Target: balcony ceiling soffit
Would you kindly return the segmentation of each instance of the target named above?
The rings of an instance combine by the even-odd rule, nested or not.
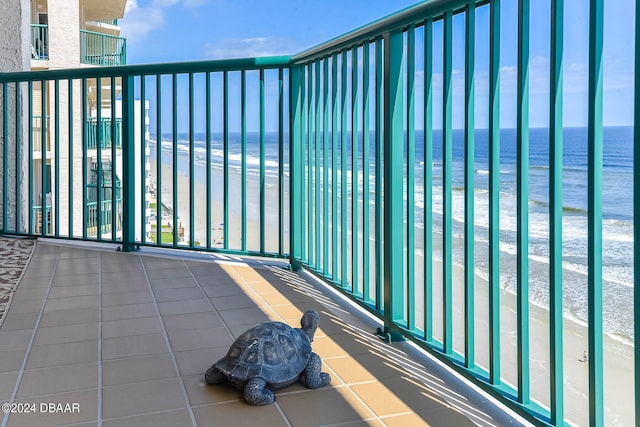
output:
[[[126,4],[126,0],[80,0],[80,4],[83,8],[83,17],[85,21],[92,21],[114,19],[123,19]]]

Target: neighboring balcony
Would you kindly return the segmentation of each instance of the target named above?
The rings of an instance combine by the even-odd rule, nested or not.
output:
[[[80,63],[100,66],[113,66],[126,64],[126,38],[84,30],[80,30]]]
[[[49,49],[48,51],[49,41],[48,26],[41,24],[31,24],[31,58],[37,60],[49,60]]]
[[[114,143],[117,148],[121,148],[122,118],[115,118],[115,125],[110,118],[101,118],[99,123],[96,117],[91,117],[87,119],[87,130],[86,134],[87,144],[87,149],[92,150],[98,149],[98,139],[100,142],[101,149],[111,149]],[[114,130],[111,129],[115,126]]]
[[[99,66],[109,66],[122,65],[126,64],[126,39],[118,36],[84,30],[80,30],[80,63]],[[49,60],[49,31],[47,25],[37,24],[31,24],[31,59],[45,61]],[[114,20],[109,22],[118,22]]]

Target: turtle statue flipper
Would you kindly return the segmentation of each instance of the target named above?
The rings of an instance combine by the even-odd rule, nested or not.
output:
[[[306,367],[300,378],[300,382],[309,389],[316,389],[330,384],[331,379],[328,373],[321,372],[322,362],[320,357],[316,353],[312,352]]]
[[[244,389],[244,398],[247,403],[252,405],[261,406],[271,404],[274,402],[275,398],[273,392],[266,387],[267,383],[263,378],[252,378],[247,383]]]

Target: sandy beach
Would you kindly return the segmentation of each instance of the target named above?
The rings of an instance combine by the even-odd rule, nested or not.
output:
[[[588,344],[586,326],[566,318],[563,322],[563,353],[565,416],[574,425],[588,425],[588,364],[581,361]],[[605,335],[604,344],[605,420],[607,425],[633,425],[634,410],[627,403],[633,394],[633,348]],[[550,370],[549,349],[549,310],[529,303],[531,399],[549,407]],[[214,170],[212,175],[211,208],[211,248],[224,248],[222,227],[228,227],[228,249],[241,249],[241,215],[240,174],[232,170],[229,175],[229,224],[223,224],[222,170]],[[504,290],[500,291],[500,368],[503,381],[513,385],[517,384],[517,335],[516,298],[513,293]],[[194,180],[194,214],[190,215],[190,188],[188,175],[180,173],[178,177],[178,218],[185,231],[185,241],[189,241],[191,230],[190,217],[193,216],[193,231],[196,244],[207,247],[206,214],[206,187],[198,179]],[[489,323],[488,282],[476,274],[475,279],[475,314],[474,319],[476,364],[482,367],[489,367]],[[453,265],[453,330],[454,350],[464,354],[464,268]],[[260,251],[259,186],[256,176],[249,176],[247,183],[247,249]],[[278,252],[277,180],[272,178],[266,180],[265,251]],[[433,266],[433,332],[435,338],[442,339],[442,263],[434,259]],[[162,170],[162,203],[167,206],[173,206],[172,166],[164,162]],[[424,301],[422,271],[416,271],[416,301]],[[421,233],[416,233],[416,265],[423,265]],[[419,327],[423,327],[423,306],[418,304],[416,312]],[[371,220],[371,257],[375,256],[373,214]],[[433,240],[434,252],[441,246],[441,235],[434,232]],[[285,251],[288,252],[288,218],[285,219]],[[375,262],[371,262],[371,281],[375,279]],[[359,238],[359,257],[362,258],[362,234]],[[152,179],[155,180],[155,162],[152,161]],[[462,240],[454,237],[454,245],[462,245]],[[351,237],[349,233],[349,251],[351,251]],[[330,244],[333,231],[329,228]],[[477,246],[475,252],[481,251],[483,247]],[[352,274],[349,265],[348,278]],[[360,281],[358,288],[363,289]]]

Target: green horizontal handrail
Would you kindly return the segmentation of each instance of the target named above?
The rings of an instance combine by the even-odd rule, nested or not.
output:
[[[80,62],[86,64],[105,66],[116,66],[126,64],[126,39],[122,37],[106,34],[84,30],[80,30]]]

